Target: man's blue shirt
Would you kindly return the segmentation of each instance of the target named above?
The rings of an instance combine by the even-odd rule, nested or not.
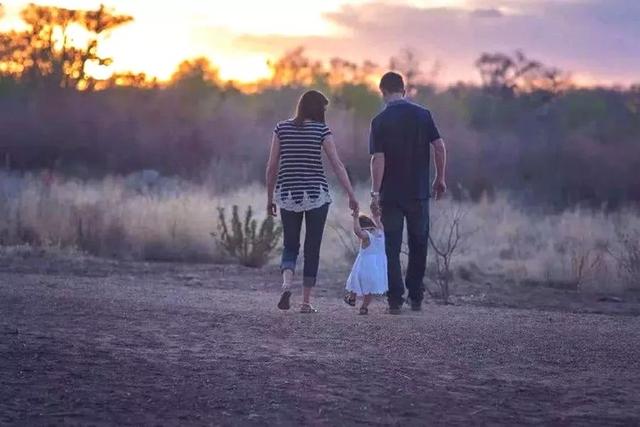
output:
[[[430,111],[423,107],[403,99],[388,103],[383,111],[372,120],[370,136],[370,153],[385,153],[385,168],[381,190],[381,201],[400,201],[428,199],[430,194],[430,179],[429,175],[430,153],[430,144],[440,138],[439,132],[434,122]]]

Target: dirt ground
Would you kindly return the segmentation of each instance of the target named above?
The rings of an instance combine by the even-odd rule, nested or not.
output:
[[[540,294],[530,291],[507,298],[505,292],[489,291],[481,285],[458,297],[455,307],[427,303],[424,312],[385,316],[383,301],[376,301],[369,316],[359,316],[340,301],[341,275],[325,275],[315,302],[321,313],[310,315],[277,311],[278,281],[275,269],[252,270],[229,266],[120,263],[90,259],[68,260],[0,258],[0,424],[15,425],[419,425],[640,425],[640,324],[637,300],[608,302],[555,290]]]

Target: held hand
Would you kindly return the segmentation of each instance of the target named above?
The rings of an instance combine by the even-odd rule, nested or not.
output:
[[[370,209],[372,213],[373,216],[379,217],[381,214],[380,202],[379,197],[372,197],[370,205]]]
[[[349,199],[349,208],[352,212],[352,215],[358,215],[359,213],[359,204],[355,198],[355,197],[350,196]]]
[[[436,178],[434,181],[432,190],[436,200],[440,200],[443,197],[447,190],[447,187],[445,182],[444,179],[440,178]]]
[[[267,215],[269,216],[273,216],[273,217],[277,216],[277,207],[275,203],[274,204],[272,200],[269,200],[267,204]]]

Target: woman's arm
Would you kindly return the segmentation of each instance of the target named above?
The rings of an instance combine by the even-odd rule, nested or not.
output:
[[[279,165],[280,153],[280,142],[278,137],[274,132],[271,145],[269,158],[267,164],[265,176],[267,189],[267,209],[268,215],[276,216],[276,207],[273,201],[273,195],[275,190],[276,180]]]
[[[349,206],[352,211],[358,210],[358,203],[356,199],[355,194],[345,167],[339,157],[332,135],[328,135],[325,139],[323,143],[325,151],[334,171],[336,174],[341,185],[349,198]]]

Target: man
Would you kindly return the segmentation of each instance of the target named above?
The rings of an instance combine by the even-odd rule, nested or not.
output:
[[[430,144],[434,147],[436,173],[433,185],[433,194],[437,200],[446,192],[445,176],[446,150],[443,141],[428,110],[405,99],[405,90],[402,75],[389,71],[382,78],[379,86],[386,105],[385,109],[373,119],[371,124],[370,143],[372,187],[371,212],[381,212],[385,233],[389,285],[388,300],[390,314],[399,314],[403,303],[404,287],[406,286],[412,310],[417,311],[421,310],[424,293],[423,282],[426,266],[429,226],[429,209],[428,200],[430,196],[429,179]],[[409,256],[408,267],[404,283],[401,270],[400,257],[405,219],[407,223]]]

